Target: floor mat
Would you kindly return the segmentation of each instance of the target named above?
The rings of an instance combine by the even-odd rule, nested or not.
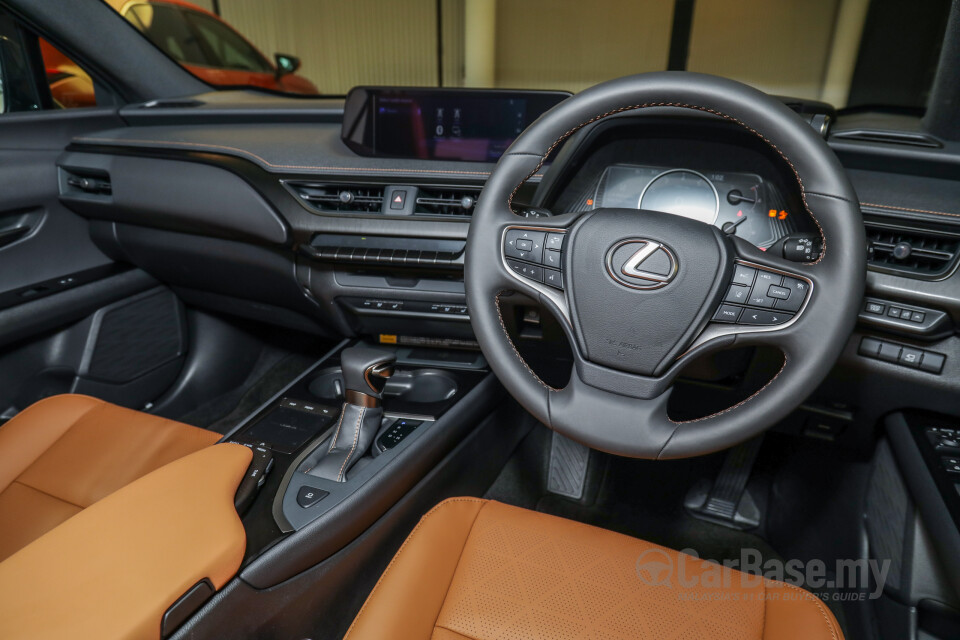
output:
[[[177,419],[183,422],[225,434],[287,385],[316,361],[315,357],[272,350],[263,352],[244,384],[235,389],[209,401]]]

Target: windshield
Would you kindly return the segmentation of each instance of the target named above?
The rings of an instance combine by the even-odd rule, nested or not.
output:
[[[357,85],[480,87],[565,90],[575,92],[605,80],[634,73],[669,69],[696,71],[734,78],[776,95],[827,102],[837,107],[890,108],[919,112],[925,106],[935,72],[951,1],[929,0],[909,6],[910,29],[904,29],[902,3],[892,0],[498,0],[354,0],[350,2],[234,0],[107,0],[122,15],[160,49],[205,82],[215,86],[248,86],[287,93],[341,95]]]

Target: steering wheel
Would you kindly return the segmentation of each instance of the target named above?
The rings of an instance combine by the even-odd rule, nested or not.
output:
[[[515,140],[496,166],[479,198],[470,229],[465,258],[465,284],[472,325],[482,351],[504,386],[533,415],[555,431],[597,449],[624,456],[655,459],[690,457],[726,448],[762,432],[787,415],[824,379],[850,336],[862,301],[866,271],[865,235],[857,197],[836,156],[810,126],[778,100],[745,85],[722,78],[684,72],[660,72],[627,77],[601,84],[571,97],[541,116]],[[655,211],[599,209],[544,218],[523,218],[513,212],[513,200],[521,184],[538,172],[551,151],[583,126],[617,114],[648,109],[695,112],[734,123],[762,140],[790,166],[805,207],[823,236],[818,259],[805,263],[786,261],[705,223]],[[777,347],[785,358],[780,372],[752,396],[720,412],[682,423],[669,417],[666,405],[677,374],[695,357],[734,346],[761,345]],[[509,290],[525,293],[552,310],[566,332],[575,359],[570,379],[563,389],[550,387],[525,362],[509,336],[500,310],[500,297]]]

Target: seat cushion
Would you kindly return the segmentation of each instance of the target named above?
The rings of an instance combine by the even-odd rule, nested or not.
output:
[[[839,640],[843,637],[832,614],[816,596],[797,587],[746,574],[620,534],[544,514],[473,498],[453,498],[438,505],[421,520],[394,558],[368,598],[346,636],[351,640],[393,637],[451,640],[598,638],[612,639],[727,638],[767,640]]]
[[[131,482],[169,463],[218,442],[219,434],[155,416],[123,408],[89,397],[77,395],[61,395],[45,399],[24,410],[0,428],[0,562],[67,519]]]

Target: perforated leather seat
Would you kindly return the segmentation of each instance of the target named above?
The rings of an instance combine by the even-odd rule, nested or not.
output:
[[[219,434],[155,416],[119,407],[87,396],[59,395],[41,401],[29,407],[0,428],[0,562],[45,533],[120,488],[169,463],[218,442]]]
[[[630,537],[567,520],[480,499],[456,498],[441,503],[423,518],[393,559],[348,631],[347,639],[397,638],[447,640],[486,640],[583,638],[668,640],[673,638],[787,640],[840,640],[843,636],[832,614],[816,596],[796,587],[727,569]]]

